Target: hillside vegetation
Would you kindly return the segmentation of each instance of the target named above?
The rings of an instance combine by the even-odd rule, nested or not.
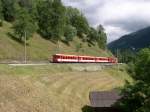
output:
[[[30,60],[48,60],[53,54],[57,53],[61,53],[86,55],[105,56],[110,56],[111,54],[106,51],[99,48],[98,45],[93,46],[89,47],[88,44],[89,43],[82,42],[82,40],[77,37],[71,42],[68,45],[62,42],[59,43],[59,51],[58,48],[58,44],[54,43],[43,38],[38,34],[36,32],[33,37],[29,40],[26,42],[28,43],[27,48],[27,59]],[[7,22],[3,22],[3,27],[0,27],[0,60],[18,60],[20,61],[24,59],[24,44],[19,42],[14,38],[9,35],[9,33],[13,32],[12,26],[13,25]]]
[[[112,55],[106,50],[106,42],[107,38],[102,25],[98,25],[96,29],[91,27],[88,22],[86,18],[78,9],[64,6],[61,0],[0,0],[0,58],[2,60],[18,60],[20,61],[24,59],[24,44],[26,41],[27,47],[27,60],[46,60],[51,57],[51,55],[58,53],[63,53],[79,55],[85,55],[104,56],[108,56]]]

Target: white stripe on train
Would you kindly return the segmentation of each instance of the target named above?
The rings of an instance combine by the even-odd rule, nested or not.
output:
[[[106,60],[107,61],[100,60],[102,61],[96,60],[98,61],[92,60],[77,60],[65,59],[57,59],[58,62],[99,62],[106,63],[110,62]]]

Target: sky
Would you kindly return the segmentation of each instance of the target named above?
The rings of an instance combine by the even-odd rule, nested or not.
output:
[[[62,0],[63,3],[67,6],[71,6],[79,9],[87,18],[91,26],[95,27],[99,25],[100,24],[104,26],[105,30],[106,34],[107,32],[108,40],[107,38],[108,43],[117,39],[126,34],[137,31],[137,30],[150,26],[150,0]]]

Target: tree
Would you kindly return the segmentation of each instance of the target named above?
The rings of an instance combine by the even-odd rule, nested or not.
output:
[[[38,17],[38,21],[39,31],[42,36],[48,39],[51,39],[52,35],[52,29],[51,25],[53,21],[52,22],[52,17],[51,16],[53,12],[52,9],[52,1],[51,1],[45,0],[47,1],[39,1],[37,7]]]
[[[88,34],[89,30],[89,26],[87,21],[85,17],[82,15],[78,15],[80,16],[74,16],[76,17],[72,18],[72,24],[75,28],[76,26],[78,36],[82,37],[83,32],[84,34]]]
[[[38,4],[38,20],[39,30],[42,35],[43,36],[48,39],[53,39],[51,40],[57,41],[61,39],[61,38],[64,34],[64,28],[66,23],[65,18],[66,18],[65,15],[65,8],[61,2],[60,0],[53,0],[55,1],[45,0],[47,1],[43,1]]]
[[[2,13],[3,9],[2,6],[3,8],[2,3],[2,1],[0,0],[0,26],[2,26],[3,18],[3,11]]]
[[[25,8],[29,10],[32,9],[33,5],[33,4],[35,1],[33,3],[33,0],[19,0],[18,3],[20,6]]]
[[[96,42],[98,44],[99,48],[106,49],[107,39],[107,37],[104,31],[104,29],[102,25],[99,25],[97,29],[95,29],[91,27],[89,30],[88,37],[87,35],[88,39],[88,43],[89,41],[92,45],[92,42]]]
[[[31,36],[32,38],[33,33],[35,32],[37,27],[36,24],[31,17],[27,10],[23,8],[20,8],[20,10],[18,10],[18,12],[15,23],[13,25],[14,31],[16,35],[17,35],[20,40],[20,41],[24,41],[24,38],[26,32],[26,36],[28,40]]]
[[[138,55],[136,60],[135,67],[135,71],[136,75],[133,77],[137,80],[143,80],[145,82],[150,83],[150,48],[146,48],[146,49],[141,50]]]
[[[81,13],[77,8],[73,8],[70,6],[68,7],[66,7],[66,11],[67,23],[68,24],[72,25],[72,21],[75,16],[80,16],[81,14]]]
[[[52,25],[53,29],[53,33],[52,34],[54,38],[55,36],[54,40],[60,40],[61,38],[64,34],[64,30],[66,22],[65,11],[66,10],[61,1],[62,0],[54,0],[52,4],[53,10],[53,15],[52,16],[54,17],[52,17],[54,20]]]
[[[76,28],[70,25],[67,25],[65,29],[65,31],[64,35],[67,42],[72,41],[75,36],[77,35],[77,31]]]
[[[98,33],[96,29],[95,31],[95,29],[91,27],[88,34],[88,40],[94,42],[92,41],[96,42],[98,38]]]
[[[145,108],[143,107],[149,108],[149,111],[144,111],[145,112],[149,112],[150,110],[150,108],[146,106],[148,104],[146,103],[150,101],[149,97],[150,99],[150,92],[149,94],[150,89],[149,85],[144,83],[143,81],[137,81],[134,85],[126,84],[125,88],[122,91],[122,93],[124,97],[120,102],[120,106],[124,112],[142,112],[139,110],[143,109],[142,110]]]
[[[7,21],[11,22],[15,20],[16,12],[17,4],[16,0],[2,0],[3,7],[3,11],[4,19]]]
[[[86,34],[87,35],[89,31],[89,25],[87,20],[83,14],[81,13],[80,12],[78,9],[70,7],[68,7],[67,10],[66,14],[68,19],[68,23],[70,24],[77,29],[77,32],[78,36],[82,37],[82,34]]]
[[[38,0],[19,0],[18,2],[19,6],[26,9],[30,14],[35,21],[37,21],[37,6]]]
[[[100,48],[105,49],[106,49],[107,40],[107,36],[105,32],[104,33],[104,29],[102,25],[99,25],[97,28],[97,29],[99,36],[98,40],[97,41]]]
[[[123,112],[149,112],[150,110],[150,69],[149,71],[150,63],[150,48],[146,48],[146,49],[141,50],[137,56],[135,63],[135,75],[133,75],[134,80],[135,78],[135,83],[132,85],[128,83],[127,83],[125,87],[122,91],[123,96],[124,96],[119,103],[120,107],[125,111]]]

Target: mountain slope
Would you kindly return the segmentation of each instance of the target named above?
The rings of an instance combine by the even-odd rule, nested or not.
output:
[[[32,38],[28,41],[27,52],[27,59],[30,60],[48,60],[53,54],[58,53],[74,54],[81,55],[85,55],[104,56],[109,56],[112,54],[107,51],[102,50],[96,45],[91,47],[90,48],[86,42],[82,42],[81,39],[80,39],[76,37],[71,43],[70,41],[70,45],[66,45],[65,43],[59,42],[59,51],[58,49],[58,45],[41,37],[40,35],[36,34],[34,34],[33,38]],[[17,60],[22,61],[24,58],[24,44],[17,42],[16,40],[9,36],[9,33],[12,33],[12,24],[5,22],[4,23],[3,27],[0,27],[0,61],[3,60]]]
[[[117,49],[128,49],[137,51],[142,48],[149,47],[150,45],[150,27],[145,28],[143,29],[130,34],[123,36],[119,39],[110,43],[109,45],[108,43],[108,48],[112,50],[113,51]]]

